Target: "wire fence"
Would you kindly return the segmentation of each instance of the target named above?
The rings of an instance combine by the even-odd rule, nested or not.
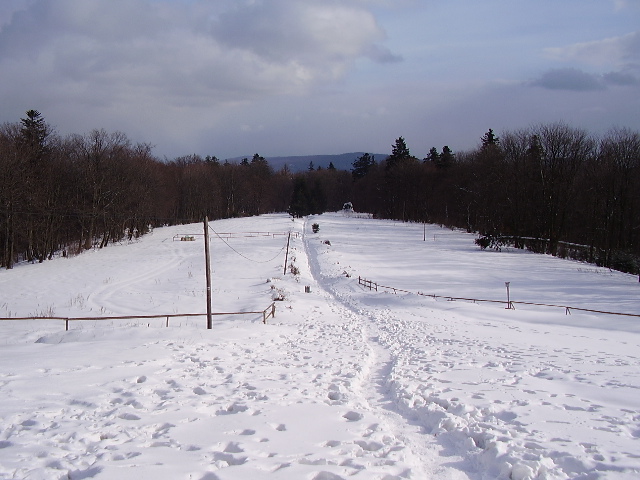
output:
[[[450,301],[467,301],[475,303],[493,303],[504,304],[506,309],[515,309],[515,304],[522,305],[539,306],[565,309],[565,315],[570,315],[572,310],[602,314],[635,317],[640,317],[640,314],[636,314],[607,311],[562,305],[540,303],[523,301],[501,300],[480,299],[431,294],[427,294],[419,291],[415,292],[394,287],[382,285],[374,281],[363,278],[359,276],[358,279],[359,285],[369,289],[377,291],[380,289],[387,291],[392,291],[395,295],[399,292],[429,297],[436,299],[440,298]]]
[[[169,327],[170,319],[175,318],[198,317],[207,316],[207,313],[186,313],[184,314],[167,314],[145,315],[104,316],[94,317],[60,317],[54,316],[8,317],[0,317],[0,321],[15,321],[38,320],[56,320],[65,322],[65,330],[68,331],[70,322],[83,321],[100,321],[117,320],[166,319],[165,326]],[[266,325],[268,318],[275,318],[276,309],[274,301],[268,307],[261,311],[227,312],[212,312],[211,315],[216,316],[251,315],[262,315],[262,322]]]

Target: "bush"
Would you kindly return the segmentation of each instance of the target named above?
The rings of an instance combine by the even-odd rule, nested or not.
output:
[[[497,235],[485,234],[474,241],[482,249],[491,248],[497,251],[501,251],[502,247],[508,245],[508,242],[503,238]]]
[[[282,301],[286,300],[286,296],[284,290],[277,288],[273,285],[271,286],[272,294],[272,300],[275,301]]]
[[[484,236],[475,239],[475,244],[479,246],[483,250],[490,246],[490,239]]]
[[[640,268],[638,266],[638,258],[629,252],[617,251],[613,253],[610,264],[610,268],[627,273],[635,274],[640,272]]]
[[[313,233],[318,233],[319,229],[319,225],[318,223],[314,223],[312,226],[312,229]]]

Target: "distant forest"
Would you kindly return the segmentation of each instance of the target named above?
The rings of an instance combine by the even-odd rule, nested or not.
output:
[[[295,217],[340,210],[345,202],[352,202],[356,211],[369,213],[376,217],[412,222],[428,222],[478,233],[480,248],[501,248],[506,245],[578,259],[632,273],[640,273],[640,133],[623,128],[615,128],[601,138],[559,122],[496,134],[489,128],[474,150],[454,153],[449,147],[432,148],[423,159],[412,155],[403,137],[396,139],[386,159],[363,154],[354,161],[350,171],[309,166],[307,171],[294,173],[284,167],[276,172],[259,153],[238,162],[221,161],[214,156],[187,155],[168,161],[153,157],[151,145],[131,142],[124,133],[99,130],[60,138],[39,112],[31,109],[19,122],[0,125],[0,267],[11,268],[17,261],[41,262],[57,254],[74,255],[86,249],[106,247],[109,243],[140,237],[154,227],[234,217],[285,211]]]

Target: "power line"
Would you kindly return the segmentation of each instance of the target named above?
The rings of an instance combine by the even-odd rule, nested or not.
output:
[[[279,252],[272,258],[268,260],[264,261],[255,260],[248,257],[243,254],[237,250],[232,246],[209,225],[209,229],[223,242],[233,251],[238,255],[245,259],[254,263],[262,264],[263,263],[268,263],[276,259],[282,252],[286,248],[283,246]]]

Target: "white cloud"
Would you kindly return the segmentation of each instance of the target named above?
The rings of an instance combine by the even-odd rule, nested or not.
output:
[[[640,30],[623,36],[614,37],[596,41],[580,43],[562,47],[555,47],[546,49],[545,52],[548,57],[556,61],[576,63],[598,67],[604,67],[623,68],[634,65],[640,65]]]
[[[211,27],[213,37],[227,47],[250,53],[264,60],[280,65],[294,65],[303,69],[307,80],[323,80],[340,77],[356,58],[367,55],[376,48],[376,43],[385,38],[372,13],[362,7],[331,1],[318,2],[307,0],[273,0],[269,2],[253,2],[228,11],[216,18]]]
[[[636,7],[640,6],[640,1],[638,0],[612,0],[614,4],[614,8],[616,12],[618,12],[635,6]]]

